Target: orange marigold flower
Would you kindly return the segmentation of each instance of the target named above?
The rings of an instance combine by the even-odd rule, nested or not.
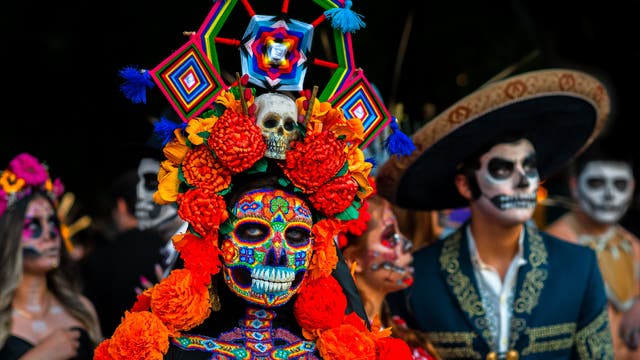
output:
[[[211,310],[209,293],[206,285],[202,285],[198,286],[193,283],[191,271],[184,269],[175,269],[168,276],[155,286],[151,296],[151,308],[154,314],[165,323],[168,329],[172,332],[188,330],[202,323],[210,314]]]
[[[255,125],[254,119],[246,115],[228,110],[226,110],[213,127],[211,136],[209,138],[208,143],[222,164],[234,173],[239,173],[248,169],[257,161],[262,158],[266,150],[266,146],[260,128]]]
[[[358,186],[357,184],[350,175],[344,175],[328,182],[316,192],[309,196],[309,200],[317,210],[330,217],[343,211],[350,206],[353,201],[358,190]]]
[[[364,332],[350,324],[342,324],[339,326],[322,332],[316,342],[316,345],[323,359],[338,360],[371,360],[376,359],[376,346],[374,341]]]
[[[161,360],[168,350],[169,346],[169,338],[170,332],[160,319],[155,315],[147,311],[132,313],[126,311],[122,321],[116,329],[108,343],[108,352],[114,360],[138,360],[146,360],[150,359],[155,360]]]
[[[179,206],[178,213],[181,218],[189,223],[190,225],[199,235],[204,236],[212,231],[217,231],[219,227],[228,217],[225,200],[212,190],[207,188],[193,188],[184,193],[178,195],[178,200]]]
[[[308,272],[306,276],[308,280],[313,280],[322,277],[329,276],[337,264],[338,260],[334,238],[340,231],[343,225],[343,221],[332,218],[327,218],[319,221],[313,225],[312,230],[314,240],[313,255],[310,263]]]
[[[151,296],[151,292],[152,288],[150,288],[137,295],[136,300],[130,311],[133,312],[148,311],[150,308]]]
[[[363,124],[361,120],[357,118],[353,118],[340,122],[336,121],[334,126],[330,127],[330,130],[337,136],[344,136],[346,142],[358,145],[364,140],[364,129]],[[343,113],[338,109],[334,109],[330,116],[339,116],[334,112],[339,112],[340,116],[343,116]]]
[[[324,131],[318,134],[307,134],[303,141],[296,141],[292,143],[291,149],[287,151],[285,163],[281,165],[288,178],[299,188],[306,192],[315,192],[321,186],[337,174],[346,161],[345,146],[344,142],[338,140],[330,131]]]
[[[347,304],[347,300],[342,290],[341,286],[333,276],[328,276],[311,281],[300,291],[294,305],[294,314],[299,324],[308,331],[323,330],[339,326],[342,322]]]
[[[182,172],[185,179],[189,185],[196,187],[204,187],[212,189],[214,193],[221,191],[227,188],[231,182],[231,174],[213,155],[209,149],[205,146],[201,145],[190,150],[186,155],[182,164]]]
[[[189,150],[189,148],[186,144],[185,139],[181,132],[177,129],[174,133],[176,134],[176,138],[174,138],[163,147],[163,152],[168,161],[175,165],[177,165],[181,163],[184,157]]]
[[[105,339],[94,349],[93,358],[95,360],[109,360],[113,359],[109,353],[108,354],[109,339]]]

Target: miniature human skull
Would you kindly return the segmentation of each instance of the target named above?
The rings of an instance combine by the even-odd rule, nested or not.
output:
[[[629,164],[621,161],[615,161],[596,160],[588,162],[578,177],[577,190],[577,196],[580,207],[594,220],[602,224],[614,224],[624,215],[631,203],[634,189],[634,183],[633,170]]]
[[[300,132],[297,127],[297,107],[295,101],[291,98],[283,94],[277,93],[266,93],[256,97],[255,101],[256,107],[256,124],[260,127],[267,147],[265,155],[266,157],[280,160],[285,159],[285,155],[290,146],[291,142],[299,138]]]
[[[222,238],[223,268],[225,282],[236,295],[252,303],[270,307],[284,304],[297,292],[308,269],[312,253],[313,242],[311,236],[312,214],[307,204],[300,198],[281,190],[269,189],[256,189],[243,194],[234,205],[231,213],[234,219],[232,223],[233,230]]]

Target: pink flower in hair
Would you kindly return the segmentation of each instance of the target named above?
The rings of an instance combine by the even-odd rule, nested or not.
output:
[[[9,169],[14,172],[17,177],[23,179],[27,185],[41,186],[45,183],[48,177],[47,171],[41,163],[33,156],[27,153],[21,153],[11,160],[9,165]]]
[[[61,178],[56,178],[53,182],[53,192],[56,198],[60,197],[63,195],[64,191],[64,185],[60,179]]]

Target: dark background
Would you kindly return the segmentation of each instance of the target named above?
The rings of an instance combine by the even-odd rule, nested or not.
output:
[[[132,156],[149,137],[153,128],[149,119],[161,115],[167,106],[157,89],[151,94],[147,105],[131,104],[119,91],[118,70],[131,64],[150,70],[186,41],[181,31],[198,29],[211,6],[211,0],[168,1],[131,0],[99,2],[65,2],[23,1],[4,4],[1,15],[3,60],[2,85],[3,114],[0,135],[0,162],[3,168],[14,154],[26,151],[50,163],[52,174],[61,176],[68,190],[76,193],[80,204],[89,214],[101,211],[107,185],[122,170],[133,165]],[[353,35],[356,65],[364,69],[367,77],[378,89],[389,108],[401,102],[404,106],[403,129],[409,133],[426,122],[428,118],[501,73],[545,67],[563,66],[589,71],[608,84],[614,110],[605,133],[614,138],[620,149],[637,157],[640,152],[635,129],[640,47],[636,1],[615,2],[549,1],[401,1],[353,0],[353,10],[363,15],[367,26]],[[311,17],[299,18],[311,23],[323,10],[310,0],[290,0],[290,11],[312,11]],[[277,10],[281,1],[268,1]],[[247,22],[237,23],[233,25],[243,30]],[[264,4],[267,0],[253,0],[252,5]],[[239,1],[234,12],[243,7]]]

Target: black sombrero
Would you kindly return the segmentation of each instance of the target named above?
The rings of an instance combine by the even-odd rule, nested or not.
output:
[[[557,171],[589,145],[601,131],[609,115],[610,101],[605,86],[593,76],[579,71],[566,69],[548,69],[529,72],[486,85],[456,103],[430,121],[411,137],[417,149],[407,157],[392,157],[381,166],[376,180],[378,192],[400,207],[417,210],[433,210],[457,208],[467,205],[467,201],[458,194],[454,181],[457,165],[490,140],[509,134],[519,133],[529,139],[535,147],[540,175],[543,180]]]

